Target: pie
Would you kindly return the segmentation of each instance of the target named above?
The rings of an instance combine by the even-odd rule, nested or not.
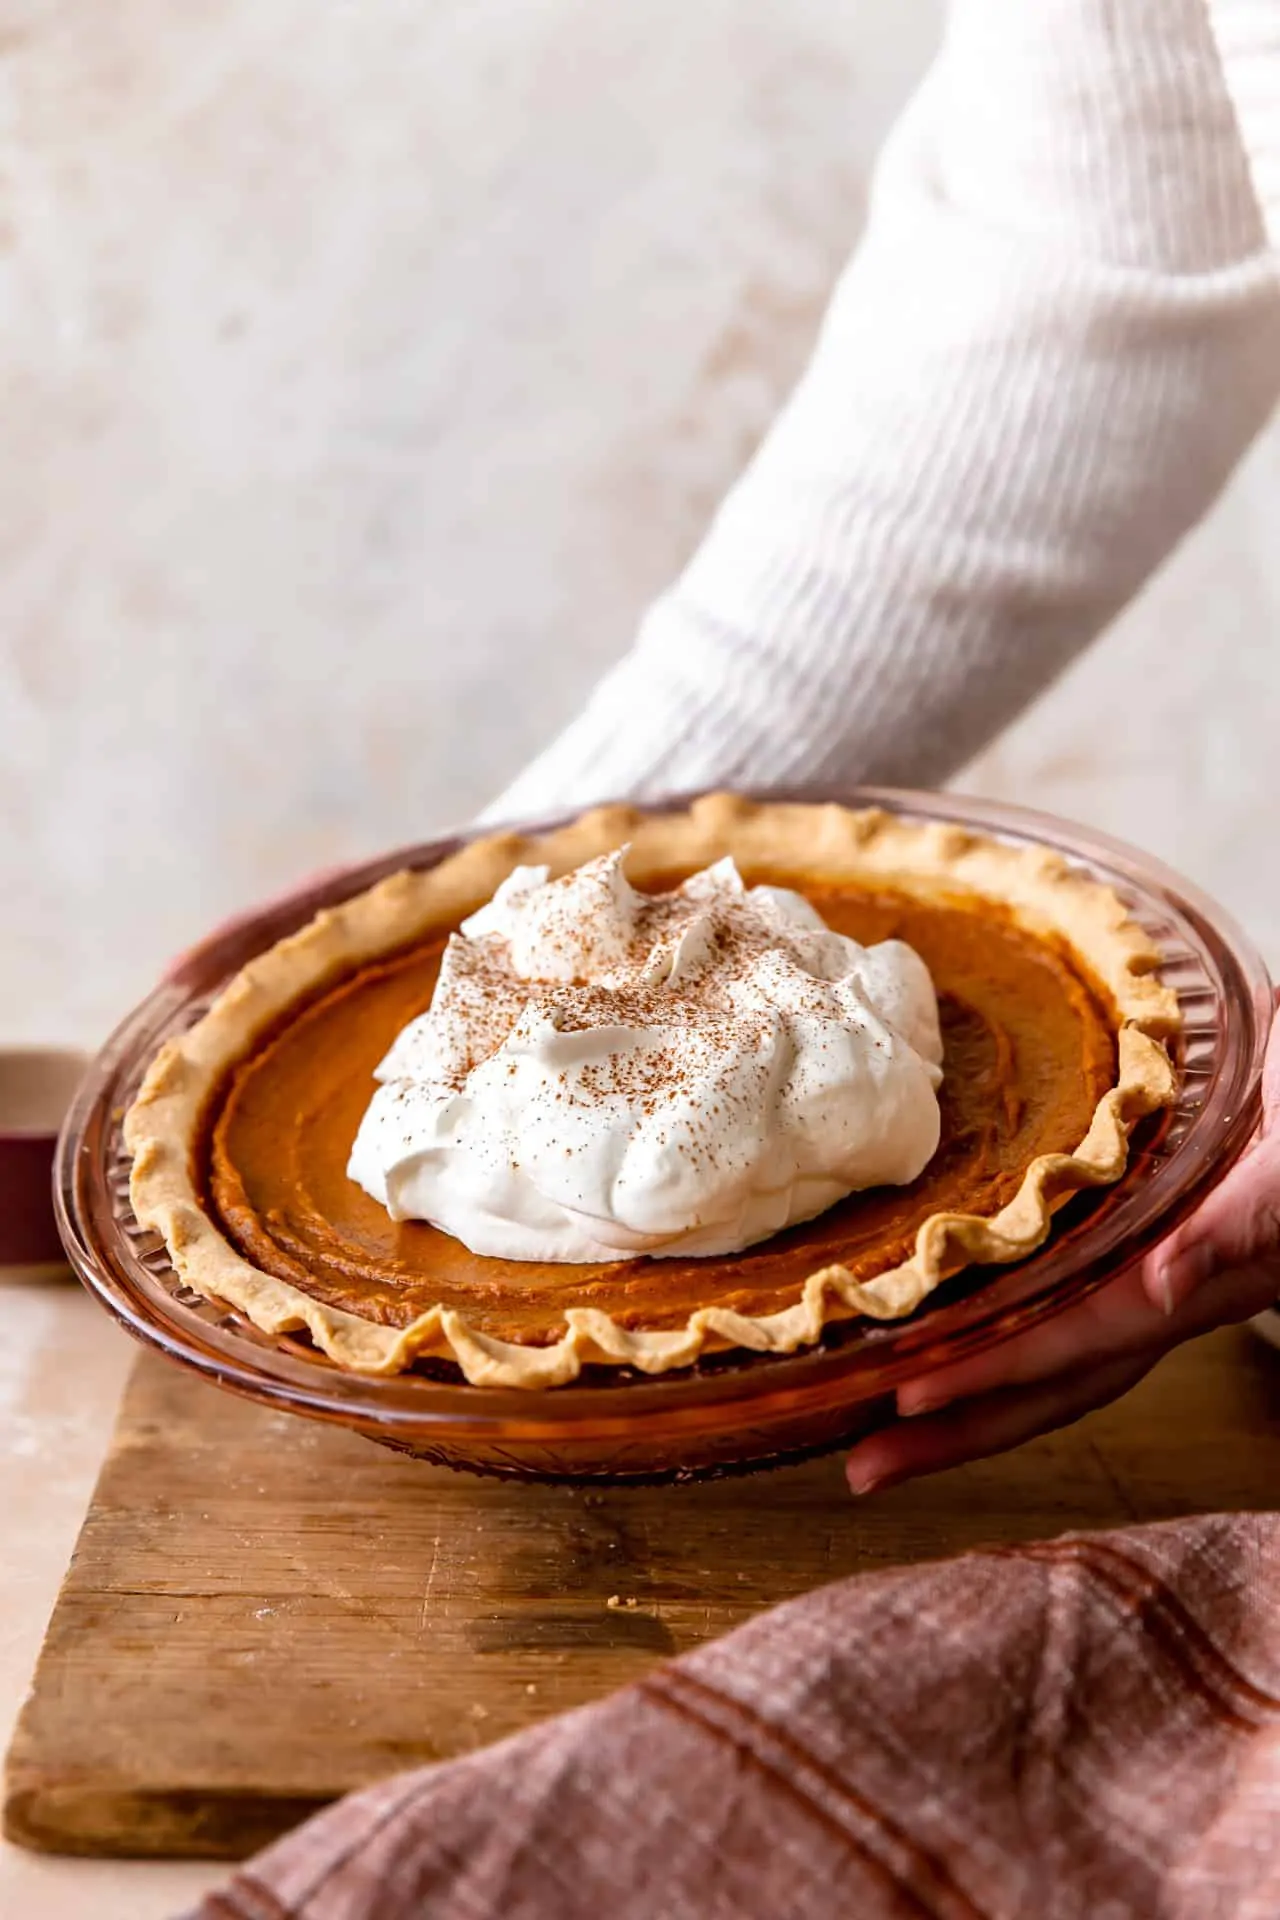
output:
[[[247,964],[193,1028],[163,1046],[126,1117],[133,1208],[141,1224],[161,1234],[180,1278],[272,1334],[303,1330],[337,1364],[363,1373],[394,1374],[424,1356],[453,1362],[471,1384],[545,1388],[572,1381],[586,1364],[621,1365],[656,1375],[725,1348],[777,1354],[817,1342],[827,1324],[859,1315],[888,1320],[912,1313],[940,1282],[970,1264],[1009,1263],[1030,1254],[1050,1235],[1053,1212],[1074,1194],[1121,1178],[1133,1125],[1173,1099],[1177,1077],[1168,1047],[1180,1028],[1176,996],[1158,979],[1159,953],[1114,892],[1072,869],[1056,851],[881,811],[752,801],[716,794],[672,814],[600,808],[534,842],[507,834],[475,841],[434,869],[401,872],[331,910]],[[401,1029],[429,1005],[447,936],[519,865],[544,862],[557,875],[626,842],[631,883],[656,891],[730,853],[747,879],[801,892],[832,928],[867,944],[896,935],[921,954],[938,990],[944,1045],[941,1145],[914,1183],[853,1194],[823,1214],[732,1257],[625,1259],[594,1266],[483,1258],[425,1222],[397,1222],[345,1172],[376,1067]]]

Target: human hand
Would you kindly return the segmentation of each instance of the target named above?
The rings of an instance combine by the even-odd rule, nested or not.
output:
[[[859,1494],[1014,1447],[1036,1435],[1067,1424],[1129,1391],[1171,1347],[1217,1326],[1247,1319],[1280,1300],[1280,1010],[1271,1031],[1264,1073],[1262,1126],[1246,1153],[1193,1215],[1151,1254],[1069,1309],[986,1353],[955,1362],[902,1385],[897,1392],[897,1420],[855,1445],[846,1464],[849,1486]]]

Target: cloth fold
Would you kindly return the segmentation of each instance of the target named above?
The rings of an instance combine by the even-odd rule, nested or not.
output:
[[[1280,1913],[1280,1516],[1233,1514],[1054,1540],[844,1581],[772,1611],[610,1698],[469,1757],[402,1776],[340,1803],[267,1850],[200,1906],[193,1920],[597,1920],[771,1920],[849,1915],[981,1920],[1027,1915],[1251,1920]]]

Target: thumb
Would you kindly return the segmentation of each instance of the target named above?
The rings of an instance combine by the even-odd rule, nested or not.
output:
[[[1274,1125],[1245,1160],[1240,1161],[1184,1225],[1144,1263],[1143,1281],[1148,1297],[1166,1314],[1172,1314],[1213,1274],[1235,1267],[1277,1262],[1277,1285],[1280,1292],[1280,1131]]]
[[[1264,1066],[1262,1084],[1262,1101],[1263,1107],[1262,1130],[1264,1135],[1280,1132],[1280,989],[1276,990],[1276,1010],[1273,1018]]]
[[[1196,1213],[1143,1263],[1143,1286],[1151,1302],[1169,1316],[1215,1272],[1280,1255],[1280,996],[1278,992],[1262,1079],[1262,1118],[1259,1139]]]

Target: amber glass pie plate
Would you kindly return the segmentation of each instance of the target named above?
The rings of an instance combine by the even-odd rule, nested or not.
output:
[[[182,1284],[158,1236],[141,1229],[130,1208],[122,1118],[158,1045],[198,1020],[232,973],[315,914],[403,866],[428,867],[457,851],[464,834],[393,853],[206,942],[120,1026],[90,1071],[63,1131],[55,1182],[59,1221],[69,1258],[86,1285],[134,1336],[222,1386],[283,1410],[345,1425],[382,1444],[434,1462],[498,1473],[567,1478],[653,1479],[760,1466],[839,1445],[885,1417],[896,1385],[960,1355],[989,1348],[1086,1295],[1147,1249],[1187,1212],[1240,1154],[1255,1126],[1272,991],[1260,959],[1219,908],[1179,877],[1134,850],[1046,816],[949,796],[877,790],[825,791],[802,796],[886,808],[911,820],[952,822],[1007,841],[1051,846],[1083,874],[1112,886],[1161,951],[1163,980],[1177,992],[1182,1018],[1176,1100],[1136,1130],[1128,1169],[1119,1184],[1070,1201],[1040,1252],[1007,1268],[971,1268],[943,1286],[907,1320],[831,1325],[818,1346],[788,1355],[720,1354],[655,1379],[614,1368],[587,1368],[575,1383],[547,1393],[469,1386],[444,1362],[423,1362],[407,1373],[378,1377],[342,1371],[297,1334],[269,1335]]]

